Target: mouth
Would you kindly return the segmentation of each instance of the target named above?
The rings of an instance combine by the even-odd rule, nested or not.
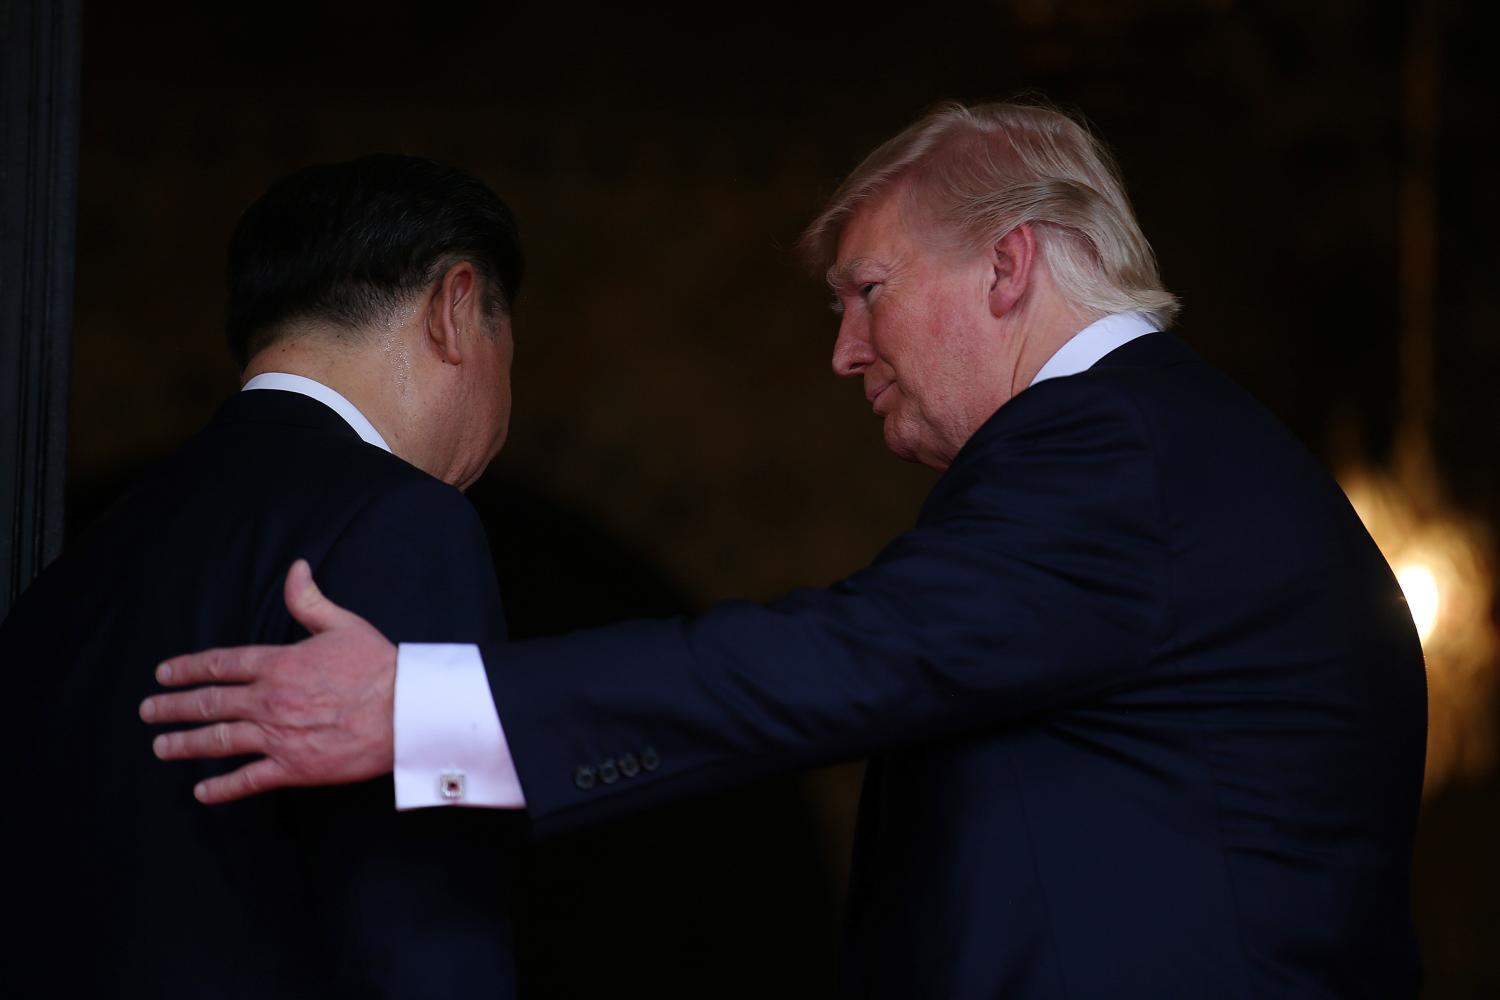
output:
[[[876,414],[880,416],[879,401],[894,384],[894,382],[888,382],[879,386],[872,391],[866,391],[867,399]]]

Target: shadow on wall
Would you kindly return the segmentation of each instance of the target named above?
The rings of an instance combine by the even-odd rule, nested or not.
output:
[[[521,866],[522,904],[516,916],[520,996],[540,997],[823,997],[831,994],[836,918],[835,889],[847,860],[841,855],[830,863],[818,830],[818,803],[809,801],[802,778],[792,774],[731,792],[661,808],[602,827],[534,843]],[[633,617],[662,617],[694,611],[689,601],[645,560],[581,515],[492,474],[469,492],[489,532],[513,638],[552,634]]]

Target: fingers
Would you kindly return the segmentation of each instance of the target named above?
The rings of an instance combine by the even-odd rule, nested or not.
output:
[[[143,701],[139,709],[142,720],[151,723],[223,721],[241,720],[255,717],[252,701],[245,686],[208,686],[186,691],[152,696]]]
[[[314,635],[339,627],[364,622],[362,618],[338,606],[324,596],[313,581],[310,568],[306,560],[297,559],[288,572],[284,588],[284,598],[290,614]]]
[[[225,775],[207,779],[197,784],[194,789],[195,798],[205,804],[218,804],[238,800],[263,792],[292,785],[291,774],[281,764],[269,758],[262,758]]]
[[[263,663],[275,647],[248,646],[235,648],[213,649],[170,659],[159,665],[156,671],[156,681],[165,686],[184,686],[209,683],[244,683],[256,679]]]
[[[244,722],[221,722],[210,726],[158,735],[153,742],[153,750],[158,759],[167,760],[190,758],[216,758],[264,752],[268,746],[264,730],[256,724]]]

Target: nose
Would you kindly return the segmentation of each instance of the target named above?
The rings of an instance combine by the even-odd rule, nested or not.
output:
[[[832,369],[838,377],[857,377],[876,359],[863,322],[860,317],[846,313],[841,322],[832,357]]]

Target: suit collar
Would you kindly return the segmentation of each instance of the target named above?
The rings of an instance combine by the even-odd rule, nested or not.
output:
[[[1063,344],[1035,375],[1029,385],[1033,386],[1050,378],[1064,377],[1085,371],[1111,352],[1140,337],[1158,331],[1158,326],[1150,319],[1140,312],[1123,312],[1106,316],[1088,325]]]
[[[272,424],[346,436],[356,441],[360,439],[353,427],[328,406],[308,396],[292,392],[272,390],[258,390],[249,392],[237,392],[223,403],[214,419],[215,424]]]
[[[1068,379],[1088,379],[1092,373],[1124,368],[1163,368],[1201,360],[1195,352],[1176,336],[1163,332],[1153,332],[1137,336],[1106,354],[1086,370],[1072,375]],[[934,490],[933,496],[937,496],[952,470],[960,465],[975,446],[975,441],[985,436],[986,432],[1004,420],[1006,410],[1033,390],[1029,387],[1011,400],[999,407],[959,450],[948,470],[940,480],[940,487]],[[1037,392],[1047,392],[1045,388],[1038,388]]]
[[[358,408],[348,399],[330,386],[304,376],[279,372],[266,372],[255,376],[246,383],[241,392],[271,390],[296,393],[316,400],[331,409],[353,428],[361,439],[388,452],[392,451],[385,439]]]
[[[1100,358],[1090,370],[1110,368],[1137,367],[1147,368],[1164,367],[1176,364],[1201,361],[1200,357],[1184,342],[1173,334],[1162,332],[1156,332],[1138,338],[1119,347]]]

